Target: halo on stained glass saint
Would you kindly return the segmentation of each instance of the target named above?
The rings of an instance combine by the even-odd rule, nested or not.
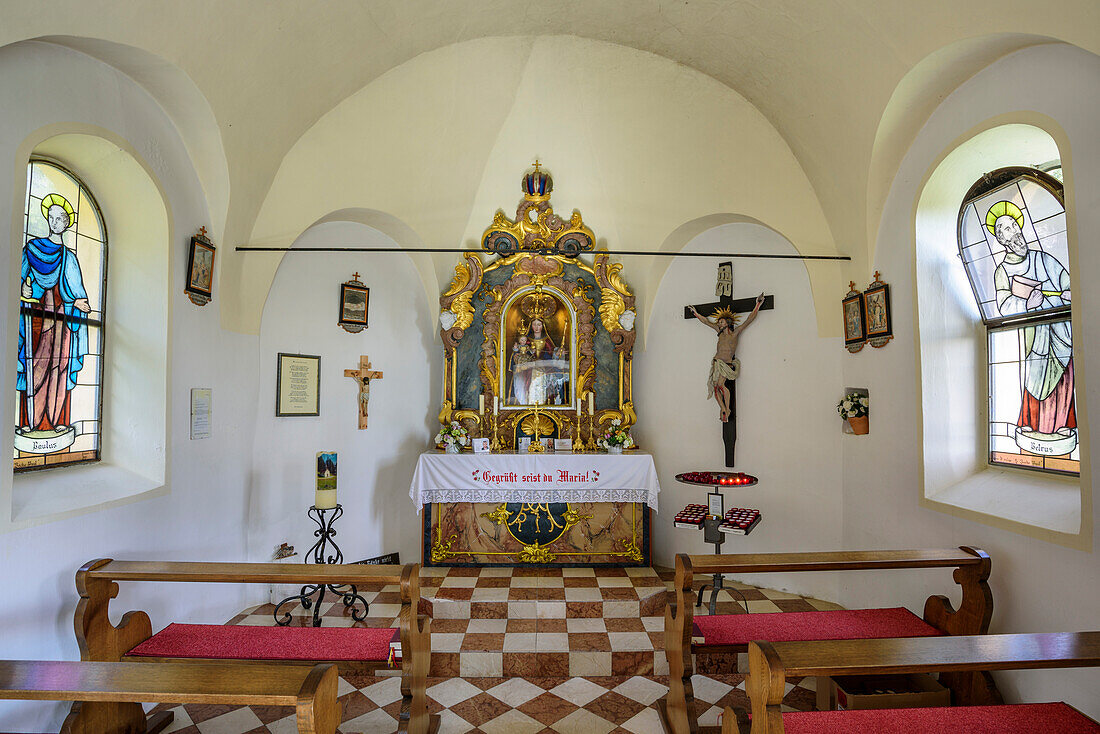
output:
[[[16,472],[99,459],[102,392],[103,315],[106,292],[106,231],[95,200],[82,182],[64,168],[42,159],[28,163],[26,206],[24,216],[24,250],[20,302],[14,460]],[[38,375],[34,365],[48,359],[54,379],[33,377],[28,391],[27,375]],[[42,333],[60,335],[52,342],[43,343]],[[58,218],[55,232],[48,220],[53,210]],[[42,324],[62,327],[43,331]]]
[[[1068,250],[1064,206],[1050,189],[1031,178],[1019,177],[1010,182],[983,194],[965,205],[959,226],[959,253],[971,284],[984,322],[995,321],[1006,315],[1001,313],[998,302],[994,274],[1004,260],[1006,249],[997,239],[994,226],[999,217],[1010,216],[1016,220],[1028,249],[1041,251],[1053,256],[1064,268],[1068,263]]]

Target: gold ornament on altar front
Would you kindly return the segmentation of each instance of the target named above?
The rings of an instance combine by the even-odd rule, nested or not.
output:
[[[592,519],[595,515],[583,515],[578,511],[567,505],[567,509],[563,516],[566,531],[581,521],[581,520]]]
[[[635,540],[631,539],[629,540],[620,540],[619,544],[623,549],[623,553],[621,554],[635,561],[640,562],[644,560],[644,557]]]
[[[523,547],[519,555],[519,561],[525,563],[549,563],[554,561],[558,557],[548,551],[545,546],[540,546],[537,542],[535,544]]]
[[[495,525],[502,525],[507,523],[512,513],[507,510],[505,504],[501,503],[494,511],[486,513],[481,513],[481,517],[491,520]]]
[[[458,539],[457,535],[452,534],[445,544],[441,539],[436,542],[431,551],[431,559],[433,563],[438,563],[455,554],[451,551],[451,547]]]

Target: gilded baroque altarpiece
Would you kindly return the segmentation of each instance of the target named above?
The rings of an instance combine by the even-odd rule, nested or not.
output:
[[[457,420],[475,436],[492,437],[501,451],[515,451],[525,437],[568,438],[592,451],[605,425],[616,418],[627,428],[636,422],[632,392],[635,298],[608,252],[595,250],[595,237],[576,209],[568,219],[555,214],[550,202],[553,179],[537,165],[522,178],[523,195],[513,220],[499,210],[481,238],[481,251],[465,253],[450,285],[440,297],[440,332],[444,349],[444,398],[439,417],[442,426]],[[438,503],[425,508],[424,563],[441,565],[499,563],[648,563],[648,509],[644,503],[582,502],[531,504]]]

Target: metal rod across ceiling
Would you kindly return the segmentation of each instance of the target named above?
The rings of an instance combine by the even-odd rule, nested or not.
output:
[[[358,252],[371,253],[446,253],[462,255],[472,253],[504,254],[509,255],[514,253],[494,253],[490,251],[469,250],[448,248],[360,247],[355,246],[295,248],[285,247],[238,246],[234,249],[238,252],[330,253]],[[813,260],[836,261],[851,261],[851,256],[749,253],[724,253],[618,250],[616,251],[599,251],[615,256],[680,257]],[[517,252],[536,252],[543,255],[569,255],[557,250],[547,249],[545,250],[521,250]],[[595,250],[577,254],[598,254]]]

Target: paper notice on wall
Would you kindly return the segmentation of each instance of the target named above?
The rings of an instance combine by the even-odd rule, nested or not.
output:
[[[190,438],[193,440],[209,438],[211,434],[211,423],[212,389],[206,388],[191,388],[191,411]]]

